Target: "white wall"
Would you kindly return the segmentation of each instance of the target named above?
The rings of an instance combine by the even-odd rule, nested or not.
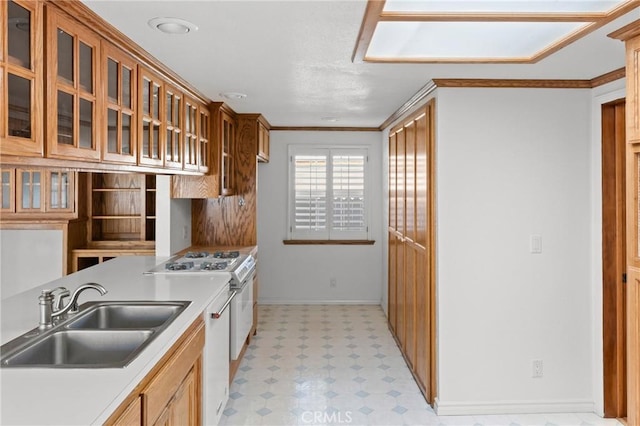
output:
[[[260,163],[258,174],[258,227],[260,303],[380,303],[382,286],[387,281],[383,274],[382,239],[383,224],[382,219],[382,146],[379,132],[335,132],[271,131],[270,163]],[[287,213],[288,172],[287,151],[288,144],[343,144],[368,146],[373,185],[371,220],[371,236],[376,241],[374,245],[341,246],[337,245],[284,245],[282,240],[286,239]],[[337,288],[330,288],[330,278],[337,278]]]
[[[191,199],[170,199],[170,192],[171,176],[156,175],[156,256],[169,256],[191,245]]]
[[[437,131],[437,280],[438,414],[572,411],[593,411],[593,326],[594,316],[591,291],[591,159],[591,94],[589,90],[561,89],[439,89],[436,103]],[[530,235],[542,235],[542,254],[530,254]],[[536,358],[544,361],[544,378],[532,378],[532,362]]]
[[[63,230],[41,230],[0,230],[0,297],[4,299],[62,277],[63,263]],[[34,306],[38,303],[34,300]]]
[[[594,385],[594,392],[595,412],[600,415],[604,414],[603,351],[603,290],[602,235],[602,142],[601,138],[602,132],[602,104],[626,97],[624,78],[597,88],[592,91],[591,134],[591,231],[592,238],[591,245],[591,271],[593,322],[592,334],[593,338],[593,355],[594,363],[592,373],[592,377]]]

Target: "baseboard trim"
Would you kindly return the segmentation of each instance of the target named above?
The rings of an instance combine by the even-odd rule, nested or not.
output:
[[[434,411],[439,415],[479,415],[502,414],[527,414],[550,413],[591,413],[595,412],[595,406],[594,401],[584,400],[530,401],[506,401],[484,402],[467,402],[443,401],[436,397],[434,404]]]
[[[334,300],[336,299],[328,300],[313,300],[297,299],[291,300],[260,298],[258,300],[258,304],[269,305],[381,305],[381,300]]]

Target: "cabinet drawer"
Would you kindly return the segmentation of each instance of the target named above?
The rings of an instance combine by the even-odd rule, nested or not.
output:
[[[164,365],[143,392],[143,411],[146,424],[153,424],[160,415],[174,395],[200,355],[203,347],[205,338],[204,327],[204,322],[200,321],[197,328],[191,337],[182,346]]]

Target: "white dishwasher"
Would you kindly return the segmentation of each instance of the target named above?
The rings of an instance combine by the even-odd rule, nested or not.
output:
[[[229,306],[236,292],[229,289],[228,283],[224,289],[208,307],[205,312],[205,344],[203,362],[203,425],[218,425],[228,399],[229,389],[229,348],[230,312]]]

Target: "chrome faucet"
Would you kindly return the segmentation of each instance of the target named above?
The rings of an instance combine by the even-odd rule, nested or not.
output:
[[[67,305],[63,307],[63,298],[69,297],[69,291],[63,287],[58,287],[52,290],[42,290],[39,300],[40,316],[39,329],[46,329],[51,328],[55,319],[62,319],[65,315],[69,313],[73,314],[78,312],[78,307],[77,303],[79,295],[85,290],[90,289],[95,289],[104,295],[108,292],[103,286],[97,283],[87,283],[78,287],[73,293]],[[58,291],[61,292],[57,295],[53,294]]]

